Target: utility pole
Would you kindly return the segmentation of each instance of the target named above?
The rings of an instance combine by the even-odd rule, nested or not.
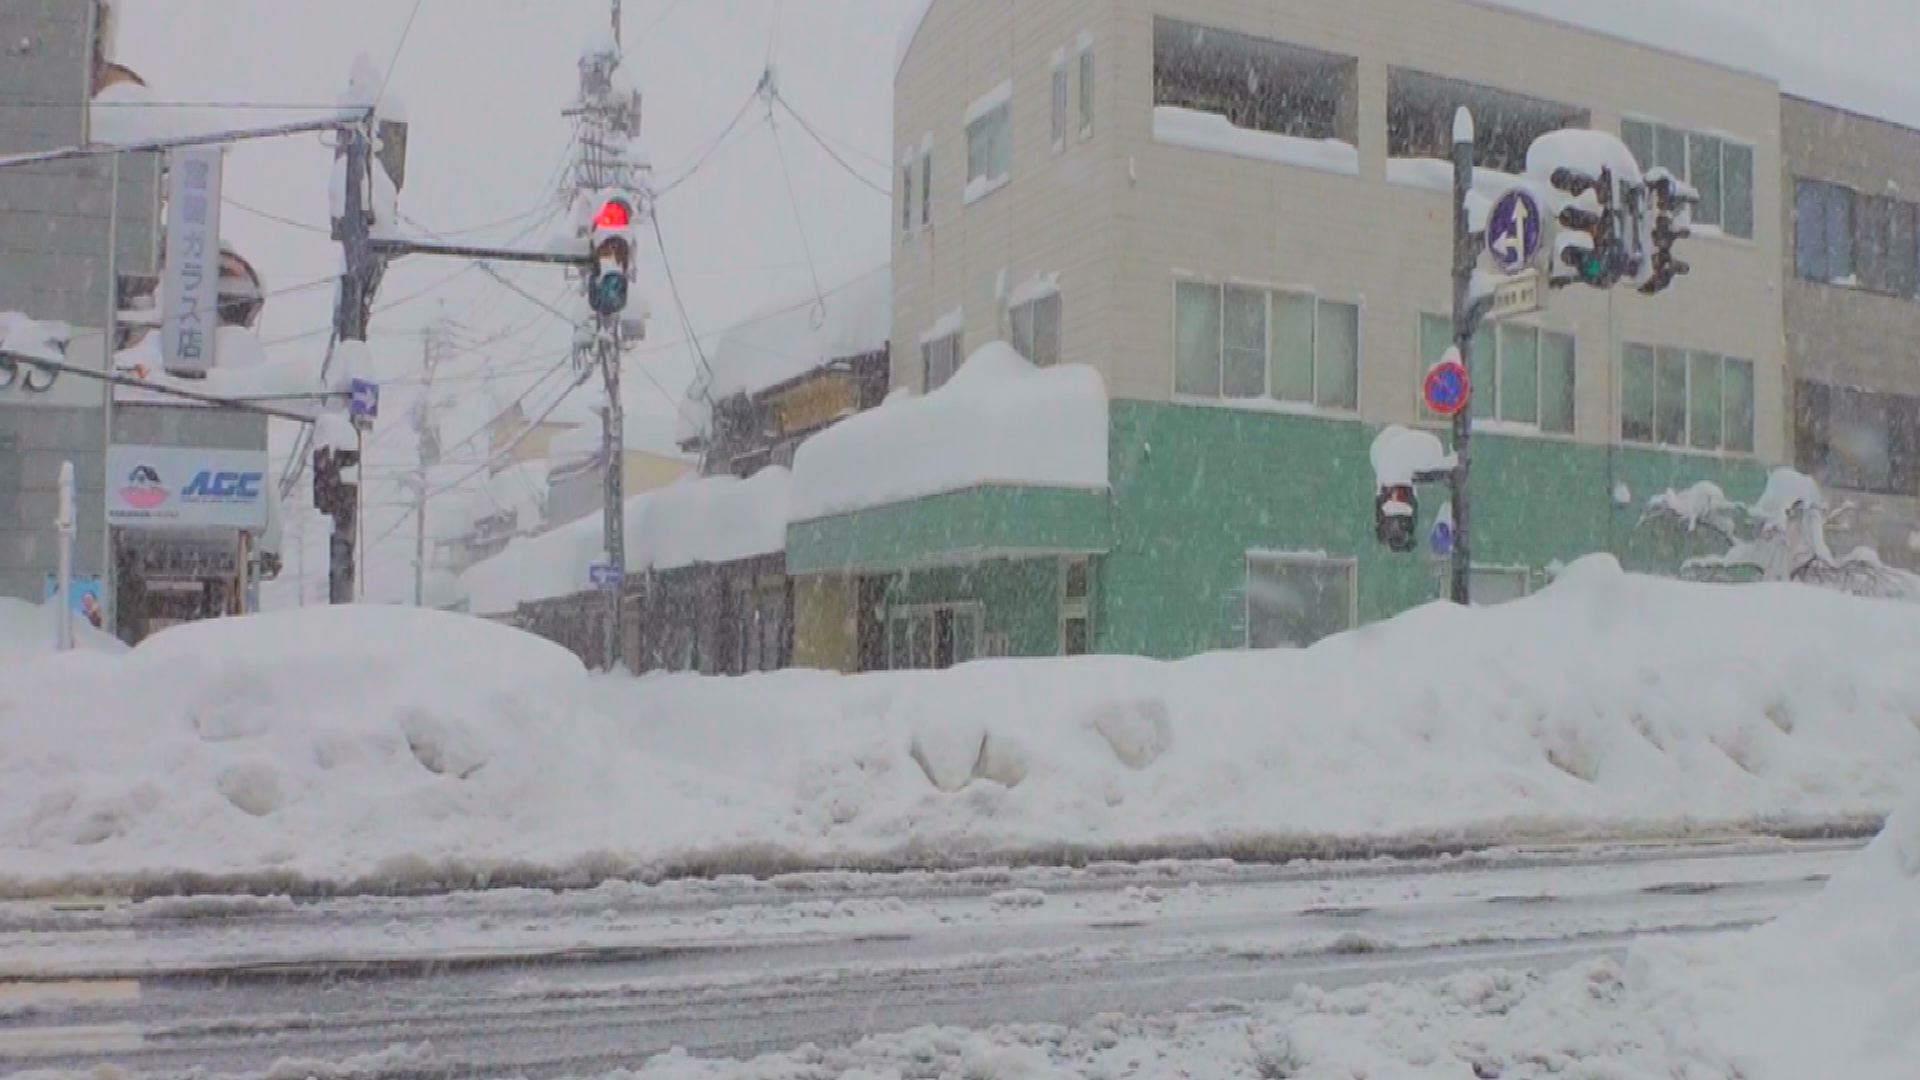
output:
[[[1462,105],[1456,113],[1453,132],[1453,214],[1452,311],[1455,346],[1462,363],[1470,358],[1478,320],[1472,306],[1472,280],[1478,257],[1466,204],[1473,189],[1475,138],[1474,122],[1470,110]],[[1451,472],[1453,543],[1451,559],[1451,599],[1455,604],[1468,605],[1471,599],[1471,566],[1469,485],[1471,456],[1472,394],[1480,390],[1469,383],[1468,400],[1453,417],[1453,440],[1456,463]]]
[[[367,187],[371,180],[372,150],[368,127],[356,124],[343,128],[345,182],[342,217],[334,222],[335,237],[343,246],[344,264],[335,316],[335,335],[340,342],[367,342],[371,303],[381,265],[371,246],[371,219],[367,203]],[[351,449],[335,438],[315,442],[315,507],[334,520],[329,546],[329,601],[335,604],[352,603],[355,597],[360,455],[358,440]]]
[[[575,199],[588,198],[617,189],[645,195],[645,169],[627,155],[641,128],[641,100],[637,92],[616,91],[614,76],[621,62],[621,2],[611,0],[614,52],[596,52],[580,58],[580,101],[566,113],[574,120],[578,150],[571,185]],[[594,315],[576,334],[576,364],[584,371],[589,363],[600,366],[607,401],[603,416],[603,534],[610,581],[607,593],[606,667],[610,670],[623,661],[626,651],[621,599],[625,576],[626,551],[624,535],[624,420],[620,367],[624,349],[622,321],[618,313]],[[596,271],[587,270],[586,282],[590,288]],[[643,205],[634,208],[643,215],[651,210]]]
[[[438,432],[434,425],[434,375],[446,345],[446,325],[443,320],[434,322],[423,334],[422,349],[424,380],[419,407],[415,414],[418,440],[418,468],[416,472],[415,514],[414,601],[415,607],[424,607],[426,560],[426,516],[429,467],[438,463],[439,451]]]

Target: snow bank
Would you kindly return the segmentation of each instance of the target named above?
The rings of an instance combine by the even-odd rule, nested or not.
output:
[[[10,597],[0,597],[0,673],[10,664],[36,663],[46,654],[53,652],[56,638],[57,610],[51,603],[38,605]],[[74,630],[76,647],[81,650],[111,654],[125,651],[126,647],[117,639],[91,626],[86,619],[76,616]]]
[[[856,415],[804,442],[794,462],[792,520],[803,521],[983,485],[1004,485],[1104,489],[1108,482],[1108,418],[1105,386],[1096,370],[1079,364],[1038,369],[1003,342],[992,342],[973,352],[950,381],[926,397],[890,397],[882,406]]]
[[[800,671],[735,679],[588,677],[570,655],[541,640],[470,618],[401,609],[314,609],[171,629],[124,657],[72,654],[10,669],[0,686],[0,894],[135,882],[210,886],[415,888],[443,882],[572,882],[669,871],[992,860],[1025,852],[1290,854],[1386,845],[1683,833],[1877,822],[1920,767],[1920,683],[1910,675],[1920,624],[1912,607],[1787,585],[1715,586],[1633,577],[1602,556],[1572,564],[1551,587],[1514,604],[1476,610],[1437,604],[1298,652],[1226,653],[1171,664],[1128,658],[974,662],[948,672],[846,676]]]
[[[1153,133],[1155,141],[1165,144],[1291,165],[1351,176],[1359,176],[1359,156],[1357,148],[1350,143],[1333,139],[1318,140],[1238,127],[1223,115],[1173,106],[1156,106],[1153,115]]]

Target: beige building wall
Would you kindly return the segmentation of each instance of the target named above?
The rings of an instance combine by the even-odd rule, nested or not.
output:
[[[1751,240],[1698,238],[1685,245],[1694,273],[1665,295],[1650,299],[1625,286],[1606,294],[1574,287],[1554,294],[1538,324],[1577,335],[1577,440],[1617,440],[1620,348],[1625,342],[1707,349],[1755,361],[1757,456],[1771,462],[1787,458],[1781,269],[1780,98],[1772,81],[1467,0],[1062,0],[936,0],[897,78],[896,163],[931,130],[936,148],[936,222],[927,233],[901,237],[896,204],[896,385],[919,384],[919,336],[944,312],[964,307],[968,349],[1000,333],[995,278],[1003,266],[1014,285],[1036,270],[1058,270],[1063,291],[1063,356],[1099,367],[1116,399],[1172,400],[1173,283],[1179,275],[1311,290],[1361,306],[1360,418],[1373,423],[1413,423],[1417,415],[1419,313],[1449,309],[1450,215],[1445,194],[1388,182],[1386,114],[1389,72],[1397,66],[1513,91],[1587,110],[1593,127],[1618,134],[1623,116],[1729,137],[1755,148],[1755,237]],[[1343,54],[1357,59],[1359,177],[1156,143],[1153,134],[1153,20],[1158,14]],[[1009,76],[1013,81],[1014,153],[1010,186],[971,207],[959,203],[965,173],[963,115],[970,101]],[[1094,138],[1055,156],[1050,149],[1050,53],[1073,43],[1083,26],[1092,32],[1100,88]]]
[[[794,648],[792,662],[797,667],[853,673],[858,670],[857,598],[859,581],[851,576],[813,575],[793,579]]]
[[[625,450],[623,479],[625,493],[630,496],[667,487],[694,471],[694,462],[640,450]]]

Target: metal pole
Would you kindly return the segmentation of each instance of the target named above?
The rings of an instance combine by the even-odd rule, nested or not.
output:
[[[1469,362],[1476,328],[1470,307],[1472,279],[1476,258],[1466,203],[1473,187],[1475,135],[1472,114],[1464,105],[1456,113],[1453,135],[1454,184],[1453,189],[1454,228],[1453,233],[1452,300],[1454,342],[1463,363]],[[1453,419],[1453,440],[1457,463],[1452,472],[1451,491],[1454,535],[1451,570],[1451,599],[1455,604],[1470,605],[1471,545],[1469,491],[1473,395],[1481,390],[1470,381],[1467,400]]]
[[[112,377],[117,373],[115,355],[118,333],[118,212],[120,188],[121,156],[116,154],[111,157],[110,173],[109,224],[107,246],[107,301],[104,321],[103,374],[110,377],[103,381],[103,441],[102,474],[103,492],[110,481],[105,474],[105,462],[112,448],[115,411],[115,392]],[[102,603],[104,627],[109,634],[117,634],[117,568],[115,564],[112,526],[102,518]]]
[[[365,543],[364,484],[359,483],[360,476],[356,475],[356,481],[352,488],[355,501],[354,523],[358,534],[354,539],[352,553],[358,564],[353,568],[352,579],[355,589],[355,599],[363,602],[365,598],[365,579],[364,566],[366,558]],[[363,428],[355,424],[356,439],[355,470],[358,475],[364,470],[365,435]]]
[[[55,599],[58,606],[56,622],[56,650],[63,652],[72,651],[74,644],[72,561],[77,522],[75,515],[75,484],[74,467],[72,461],[63,461],[59,476],[59,499],[56,526],[59,535],[58,550],[58,585]]]
[[[285,136],[320,131],[348,129],[371,118],[371,110],[345,109],[340,114],[322,119],[302,121],[257,128],[231,129],[179,137],[160,138],[108,145],[91,145],[0,156],[0,169],[28,166],[127,153],[163,151],[176,148],[218,145],[253,139]]]
[[[605,459],[605,513],[604,528],[607,554],[615,582],[608,592],[609,618],[607,670],[614,670],[625,658],[625,637],[620,608],[625,579],[624,508],[624,413],[621,397],[620,369],[621,347],[618,319],[609,317],[601,321],[602,366],[608,398],[603,436],[603,455]]]
[[[425,527],[427,496],[427,460],[433,408],[433,379],[438,360],[437,351],[439,326],[430,328],[422,338],[422,349],[424,376],[423,396],[418,418],[419,429],[417,433],[418,459],[415,511],[414,606],[423,608],[426,559]]]

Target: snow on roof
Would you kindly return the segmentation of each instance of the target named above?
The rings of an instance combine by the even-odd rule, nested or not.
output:
[[[892,316],[892,279],[887,266],[881,265],[861,274],[826,295],[823,315],[812,290],[783,297],[727,331],[708,358],[712,374],[702,373],[689,389],[687,404],[675,433],[682,439],[694,437],[705,426],[709,405],[741,393],[750,395],[798,377],[832,361],[884,350],[890,337]]]
[[[1003,342],[992,342],[975,351],[946,385],[922,398],[895,394],[879,407],[856,415],[804,442],[795,454],[793,520],[802,521],[983,485],[1005,485],[1103,489],[1108,485],[1108,398],[1099,372],[1082,364],[1038,369]]]
[[[1357,176],[1360,170],[1359,152],[1354,145],[1337,139],[1311,139],[1239,127],[1219,114],[1173,106],[1155,106],[1153,114],[1153,137],[1159,143],[1314,169],[1338,174]]]
[[[678,569],[699,564],[729,562],[779,553],[784,550],[791,476],[785,468],[770,467],[745,480],[728,476],[691,479],[627,499],[624,515],[628,573]],[[597,513],[537,538],[515,541],[503,552],[470,568],[461,578],[471,612],[482,615],[506,614],[524,603],[572,595],[589,589],[588,566],[604,556],[604,523]]]

